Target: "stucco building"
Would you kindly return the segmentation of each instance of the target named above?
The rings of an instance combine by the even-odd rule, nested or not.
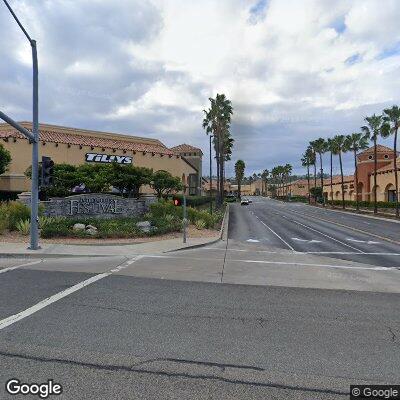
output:
[[[382,145],[377,145],[377,170],[376,174],[377,182],[377,201],[394,201],[395,195],[395,178],[393,164],[394,154],[392,149]],[[370,147],[357,155],[358,183],[358,199],[361,201],[374,201],[374,148]],[[324,195],[327,199],[342,200],[342,188],[340,174],[333,177],[332,189],[330,178],[324,179],[323,183]],[[343,188],[345,200],[356,200],[355,175],[346,175],[343,180],[344,182]],[[307,180],[304,179],[292,182],[287,186],[290,193],[297,196],[308,196],[308,187]],[[311,176],[310,183],[310,188],[314,187],[314,180]],[[397,157],[396,162],[399,169],[400,165],[400,158]],[[317,179],[317,186],[320,186],[320,179]],[[398,171],[399,183],[400,181],[400,174]]]
[[[40,134],[39,157],[46,156],[50,157],[56,164],[63,163],[78,165],[86,163],[108,163],[114,161],[123,164],[132,164],[136,166],[151,168],[155,171],[164,170],[181,179],[183,183],[189,187],[191,182],[198,182],[201,175],[201,161],[202,155],[201,150],[197,149],[196,156],[191,156],[191,162],[179,151],[168,148],[159,140],[141,137],[89,130],[44,124],[40,124]],[[31,155],[32,147],[29,140],[8,124],[1,123],[0,128],[0,139],[4,147],[11,152],[12,161],[6,173],[0,176],[0,191],[21,192],[30,190],[30,180],[24,174],[26,170],[31,164]],[[32,130],[32,125],[29,121],[19,123],[28,130]],[[152,193],[152,189],[143,186],[142,193]],[[198,194],[198,184],[194,185],[196,192],[190,194]]]

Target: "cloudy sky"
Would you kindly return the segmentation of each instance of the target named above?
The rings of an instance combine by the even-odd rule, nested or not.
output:
[[[208,98],[222,92],[232,101],[234,109],[232,132],[236,142],[233,159],[243,158],[247,165],[247,173],[257,172],[280,163],[292,163],[295,172],[303,173],[299,158],[310,140],[358,131],[365,116],[381,112],[384,107],[400,102],[400,0],[75,0],[8,0],[32,36],[38,41],[40,72],[40,120],[47,123],[125,133],[160,138],[168,147],[184,142],[201,147],[205,153],[204,162],[208,165],[207,138],[202,128],[202,110],[208,106]],[[29,45],[4,6],[0,3],[0,108],[17,120],[31,120],[31,58]],[[348,172],[352,171],[351,157],[347,156],[345,165]],[[233,162],[228,167],[228,172],[233,171]]]

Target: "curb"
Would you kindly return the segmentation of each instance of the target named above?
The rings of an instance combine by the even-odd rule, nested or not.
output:
[[[180,251],[188,249],[193,249],[202,247],[217,243],[217,242],[226,240],[228,232],[229,220],[229,204],[227,204],[225,210],[223,219],[218,237],[209,241],[205,243],[197,244],[180,248],[171,250],[164,251],[163,253],[167,253],[176,251]]]
[[[0,258],[18,258],[27,259],[32,258],[36,259],[47,258],[65,258],[100,257],[111,257],[115,255],[82,254],[74,254],[52,253],[0,253]],[[167,253],[171,252],[197,248],[214,244],[222,240],[226,240],[228,231],[229,217],[229,203],[226,207],[223,219],[219,233],[217,238],[214,238],[204,243],[190,245],[169,250],[164,251],[161,253]]]

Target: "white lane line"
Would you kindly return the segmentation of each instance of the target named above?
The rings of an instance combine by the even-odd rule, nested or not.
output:
[[[274,261],[257,260],[229,259],[228,262],[251,263],[267,264],[278,265],[286,265],[317,267],[335,268],[348,269],[375,270],[385,270],[398,271],[398,268],[394,267],[370,267],[352,266],[329,264],[324,264],[308,263],[296,262]],[[180,259],[181,257],[174,256],[158,255],[145,255],[142,257],[151,258],[174,259]],[[203,258],[191,258],[191,260],[206,260]],[[360,254],[359,252],[355,254]]]
[[[135,261],[143,257],[142,256],[138,256],[126,262],[125,262],[120,266],[109,271],[104,273],[98,274],[69,288],[65,290],[55,294],[43,300],[31,307],[23,311],[16,314],[10,316],[0,321],[0,330],[1,330],[31,315],[57,301],[87,286],[106,277],[110,276],[113,272],[117,272],[127,267]]]
[[[345,246],[357,251],[358,252],[363,253],[365,252],[348,244],[330,236],[322,232],[303,224],[297,221],[290,219],[287,217],[283,215],[280,216],[283,218],[284,218],[293,223],[295,223],[305,228],[320,234],[328,238]]]
[[[288,243],[278,234],[266,224],[256,215],[254,214],[255,217],[267,228],[276,236],[288,247],[289,247],[290,250],[295,251],[297,251]]]
[[[399,269],[393,267],[370,267],[348,266],[342,265],[320,264],[307,263],[289,262],[268,261],[260,260],[236,260],[232,259],[228,261],[234,262],[257,263],[268,264],[291,265],[303,266],[320,267],[333,268],[350,269],[373,270],[393,270],[395,271]]]
[[[358,252],[354,252],[324,251],[308,251],[304,252],[296,251],[296,254],[324,254],[353,255],[357,255],[362,256],[366,255],[393,256],[400,256],[400,253],[376,252],[364,252],[362,253]],[[235,249],[226,249],[207,247],[192,249],[192,251],[211,250],[223,251],[242,252],[260,253],[275,254],[286,254],[281,251],[255,250]],[[189,251],[188,249],[184,251]]]
[[[353,239],[354,238],[346,238],[347,242],[348,241],[359,243],[374,244],[380,244],[380,242],[372,241],[368,240],[368,241]]]
[[[37,264],[42,262],[42,260],[38,260],[34,261],[18,265],[1,269],[0,270],[0,274],[3,273],[17,269],[23,267]]]

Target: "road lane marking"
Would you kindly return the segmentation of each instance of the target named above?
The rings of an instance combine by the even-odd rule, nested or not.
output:
[[[400,253],[376,252],[362,252],[364,253],[357,252],[353,252],[323,251],[307,251],[303,252],[299,251],[295,251],[296,254],[327,254],[350,255],[357,255],[361,256],[366,255],[370,255],[393,256],[400,256]],[[253,249],[249,250],[243,249],[227,249],[227,251],[242,252],[260,253],[277,254],[289,254],[287,253],[283,253],[280,251],[257,250]],[[200,248],[192,249],[192,251],[210,250],[225,251],[225,249],[216,248],[208,247],[204,247]],[[187,251],[189,250],[184,250]]]
[[[126,261],[116,268],[104,273],[98,274],[90,278],[64,290],[49,297],[41,301],[33,306],[26,309],[16,314],[10,316],[0,321],[0,330],[1,330],[35,313],[55,302],[85,287],[93,283],[109,276],[113,274],[113,272],[117,272],[127,267],[135,261],[143,257],[141,256],[137,256],[128,261]]]
[[[320,234],[332,240],[352,249],[357,251],[361,253],[363,253],[365,252],[348,244],[321,232],[315,229],[301,223],[297,221],[295,221],[283,215],[281,215],[281,217],[288,220],[293,223],[295,223],[305,228]]]
[[[292,265],[301,266],[320,267],[333,268],[350,269],[373,270],[383,271],[386,270],[394,271],[398,271],[399,269],[395,267],[378,267],[380,266],[372,267],[350,266],[343,265],[327,264],[306,263],[298,262],[272,261],[261,260],[235,259],[229,259],[228,262],[251,263],[269,264],[282,265]],[[180,259],[181,257],[174,256],[158,255],[144,255],[145,258],[150,258],[173,259]],[[191,258],[191,260],[195,260],[202,261],[206,259],[202,258]],[[206,260],[212,260],[211,258]]]
[[[254,239],[249,239],[245,242],[255,243],[259,243],[261,241]]]
[[[317,218],[316,213],[312,213],[312,215],[308,214],[303,214],[303,216],[308,216],[326,222],[342,227],[361,233],[375,237],[395,244],[400,245],[400,241],[398,241],[379,235],[356,228],[343,224],[338,223],[324,218],[318,217]],[[382,218],[369,217],[378,220],[383,220],[387,222],[398,223],[400,223],[400,221],[393,221]],[[327,210],[325,211],[341,212],[343,211],[333,210]],[[353,213],[349,213],[354,216],[363,217],[361,216]],[[289,210],[289,212],[294,212],[290,210]]]
[[[258,216],[254,214],[255,217],[267,228],[283,242],[290,250],[295,251],[297,251],[288,243],[278,234],[271,228],[261,220]]]
[[[322,243],[321,241],[312,239],[312,240],[301,239],[296,237],[295,237],[291,239],[293,240],[302,242],[313,243]]]
[[[17,269],[23,267],[37,264],[42,262],[42,260],[38,260],[34,261],[18,265],[1,269],[0,270],[0,274],[3,273]]]
[[[359,240],[351,238],[346,238],[347,241],[350,241],[358,243],[373,244],[380,244],[380,242],[370,241]]]

